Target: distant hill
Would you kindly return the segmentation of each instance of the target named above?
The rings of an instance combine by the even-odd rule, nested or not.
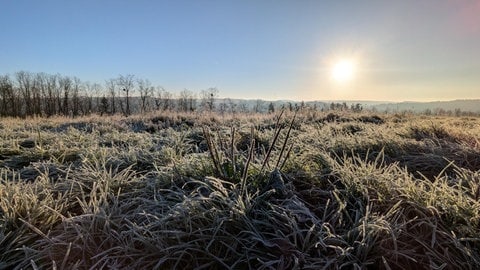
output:
[[[462,111],[480,113],[480,99],[473,99],[471,100],[460,100],[446,101],[424,102],[408,102],[392,103],[388,103],[373,105],[369,106],[369,108],[373,108],[379,111],[390,111],[388,112],[402,111],[425,112],[426,110],[430,110],[433,112],[436,110],[442,109],[446,111],[454,111],[458,109]]]
[[[376,101],[354,100],[340,100],[318,101],[307,101],[303,104],[320,109],[329,109],[331,103],[346,103],[349,108],[352,105],[359,104],[366,109],[373,109],[382,112],[394,112],[411,111],[417,113],[422,113],[429,110],[433,113],[439,110],[449,111],[453,112],[458,109],[464,112],[480,113],[480,99],[470,99],[468,100],[436,101],[432,102],[400,102]],[[283,100],[278,100],[274,101],[254,99],[217,99],[216,102],[217,106],[221,103],[230,102],[238,105],[243,104],[248,110],[252,110],[256,105],[261,107],[260,111],[266,111],[269,103],[273,103],[276,109],[285,106],[299,106],[303,101]]]

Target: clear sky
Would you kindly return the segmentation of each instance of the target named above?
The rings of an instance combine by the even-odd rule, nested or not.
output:
[[[480,1],[470,0],[333,1],[234,0],[214,1],[206,0],[176,1],[71,0],[2,0],[0,10],[0,74],[13,74],[19,70],[76,76],[85,81],[102,83],[121,74],[133,74],[139,78],[146,78],[174,93],[186,89],[196,92],[211,87],[218,87],[220,97],[278,100],[355,100],[424,101],[480,98]],[[334,81],[331,74],[333,66],[343,58],[355,64],[354,78],[346,82]]]

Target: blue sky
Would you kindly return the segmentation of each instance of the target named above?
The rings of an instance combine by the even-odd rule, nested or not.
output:
[[[348,99],[363,100],[421,101],[480,98],[480,1],[441,0],[369,1],[226,1],[96,1],[4,0],[0,12],[0,74],[13,74],[19,70],[76,76],[85,81],[102,83],[121,74],[133,74],[139,78],[146,78],[174,93],[186,89],[196,91],[217,86],[221,97],[257,99],[330,100]],[[357,64],[355,78],[347,83],[339,83],[332,80],[329,72],[337,59],[354,59]]]

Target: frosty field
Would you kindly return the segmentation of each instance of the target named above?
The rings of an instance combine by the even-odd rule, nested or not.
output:
[[[290,112],[271,114],[209,114],[167,113],[125,117],[37,118],[23,120],[10,118],[0,120],[0,269],[338,269],[479,269],[480,262],[480,119],[476,117],[459,117],[312,111],[304,110],[297,114]]]

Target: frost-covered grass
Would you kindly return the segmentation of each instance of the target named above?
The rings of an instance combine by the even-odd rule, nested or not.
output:
[[[66,119],[0,119],[0,269],[338,269],[480,269],[480,119],[429,116],[355,114],[338,112],[330,113],[310,112],[271,115],[155,114],[145,116]]]

